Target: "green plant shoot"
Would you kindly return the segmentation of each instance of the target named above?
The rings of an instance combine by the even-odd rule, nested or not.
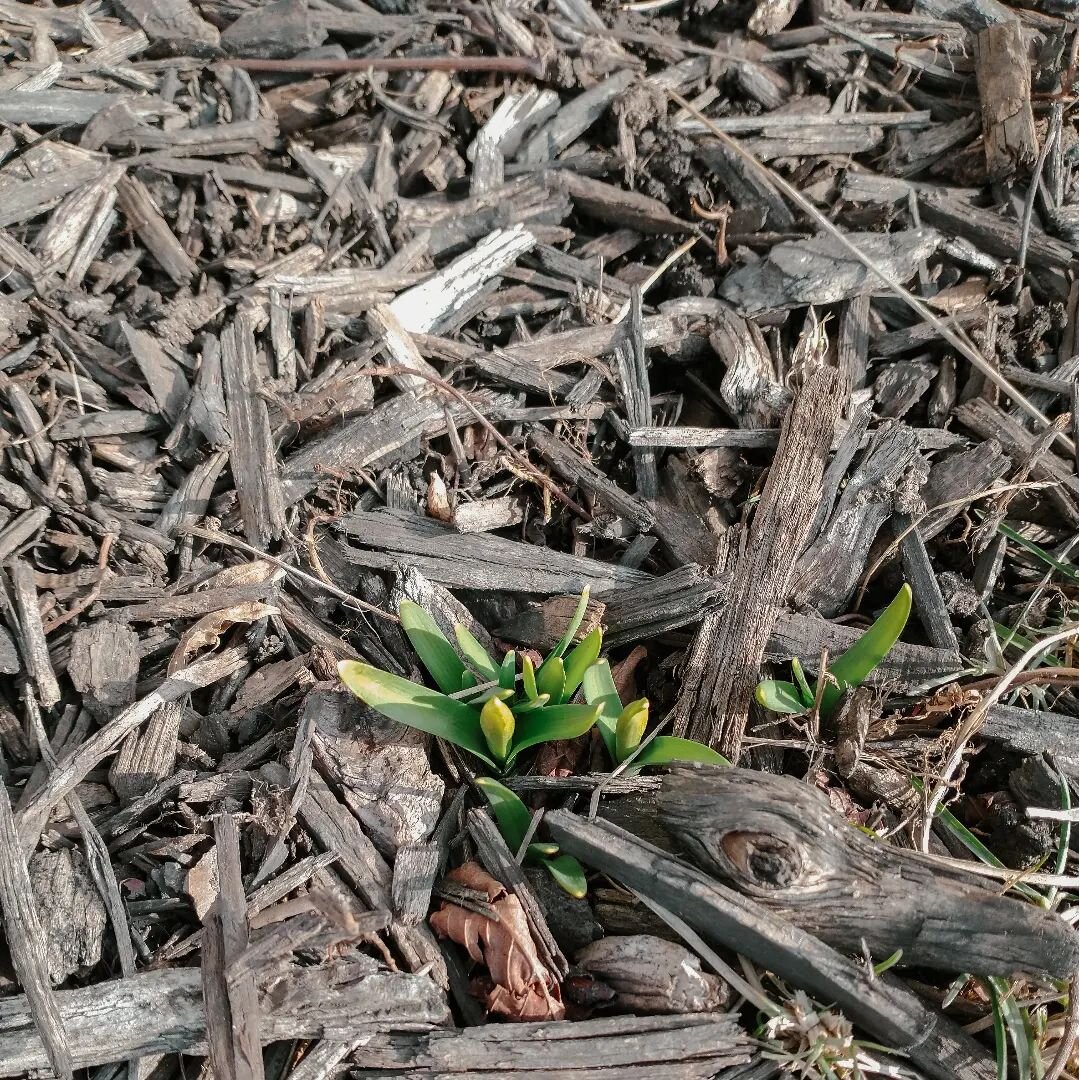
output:
[[[836,709],[847,689],[859,687],[884,658],[901,635],[910,615],[912,596],[910,586],[905,583],[887,608],[847,651],[830,664],[827,670],[830,676],[821,689],[820,708],[823,715],[828,716]],[[813,708],[818,688],[810,686],[797,659],[792,660],[793,681],[765,680],[757,684],[754,697],[764,708],[777,713],[801,714]]]
[[[511,650],[498,663],[464,625],[454,626],[455,648],[428,612],[409,600],[398,607],[402,628],[438,690],[430,688],[357,661],[345,661],[338,666],[342,682],[366,704],[394,720],[436,736],[467,750],[496,772],[511,769],[520,753],[549,741],[575,738],[589,731],[602,711],[595,705],[570,703],[592,666],[596,665],[602,643],[602,631],[598,626],[571,649],[587,608],[588,593],[585,589],[563,636],[537,671],[527,656],[521,656],[521,675],[517,672],[518,654]]]
[[[532,816],[522,800],[512,791],[492,778],[478,777],[476,783],[490,805],[500,832],[512,853],[516,855],[525,839],[532,821]],[[543,867],[568,894],[579,899],[586,895],[587,885],[584,870],[578,860],[567,854],[560,854],[556,844],[531,842],[527,847],[524,858],[525,864]]]

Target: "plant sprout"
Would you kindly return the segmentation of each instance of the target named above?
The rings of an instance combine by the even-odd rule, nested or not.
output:
[[[584,589],[565,633],[537,670],[524,654],[519,677],[517,652],[510,650],[499,664],[463,625],[455,626],[456,650],[427,611],[408,600],[398,606],[401,626],[435,685],[435,690],[358,661],[339,663],[341,682],[363,702],[393,720],[441,738],[470,752],[496,773],[510,770],[521,752],[549,741],[573,739],[590,730],[602,711],[598,705],[570,703],[591,667],[597,663],[603,637],[599,626],[570,648],[583,620],[588,600],[588,588]]]
[[[492,778],[480,777],[475,781],[491,807],[500,832],[512,853],[517,854],[527,835],[532,822],[532,815],[521,799],[511,790]],[[561,853],[555,843],[530,842],[526,850],[524,860],[527,865],[542,866],[570,896],[581,899],[586,895],[587,887],[584,869],[575,857]]]
[[[850,648],[827,667],[828,677],[821,688],[820,709],[823,716],[830,716],[835,710],[847,689],[858,687],[881,662],[900,636],[909,618],[912,598],[910,586],[905,583],[886,609]],[[817,700],[818,687],[810,685],[799,661],[796,657],[791,662],[793,681],[767,680],[758,683],[755,692],[756,700],[765,708],[777,713],[800,714],[811,710]]]

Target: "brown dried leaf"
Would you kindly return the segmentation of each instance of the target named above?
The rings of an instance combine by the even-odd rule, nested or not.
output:
[[[556,978],[539,959],[521,903],[477,864],[470,862],[450,872],[447,880],[486,895],[497,916],[497,920],[446,901],[430,918],[430,924],[439,936],[447,937],[463,946],[473,960],[486,966],[493,984],[484,994],[487,1011],[520,1021],[561,1020],[565,1014]]]
[[[613,680],[622,702],[629,702],[637,698],[635,673],[636,669],[647,656],[647,649],[641,645],[637,645],[628,656],[614,665],[611,671]]]
[[[278,612],[278,608],[255,601],[247,601],[222,610],[205,615],[189,628],[181,638],[170,660],[168,670],[170,674],[187,666],[195,655],[204,648],[216,648],[224,631],[237,624],[251,624]]]

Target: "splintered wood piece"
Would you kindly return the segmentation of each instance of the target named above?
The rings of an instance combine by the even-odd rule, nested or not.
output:
[[[37,851],[29,861],[29,873],[45,936],[49,977],[53,985],[60,985],[73,973],[91,969],[101,960],[103,937],[107,919],[106,910],[82,852],[76,849],[63,849],[56,851]],[[122,924],[124,933],[128,932],[125,920]]]
[[[480,292],[486,283],[512,264],[536,244],[536,237],[519,223],[511,229],[501,229],[491,233],[479,242],[473,250],[461,256],[428,280],[399,295],[389,306],[403,329],[410,332],[435,333]]]
[[[1025,31],[1019,19],[1011,18],[982,30],[976,37],[975,63],[987,174],[990,179],[1002,179],[1032,166],[1039,152],[1031,104],[1031,70]]]
[[[130,627],[110,619],[102,619],[74,631],[71,639],[67,672],[75,688],[83,697],[83,704],[96,718],[107,719],[134,701],[139,669],[139,637]]]
[[[1019,971],[1064,978],[1071,968],[1070,929],[1062,920],[1034,905],[1000,895],[980,877],[933,863],[916,853],[870,840],[863,832],[849,827],[817,789],[794,778],[741,769],[677,768],[665,778],[658,802],[660,820],[700,867],[767,908],[845,953],[859,953],[864,940],[875,959],[903,949],[903,963],[953,972],[976,971],[986,975],[1008,975]]]
[[[875,537],[903,498],[914,501],[919,484],[911,475],[919,462],[924,476],[927,468],[918,457],[918,441],[911,428],[887,421],[874,432],[867,450],[850,476],[828,522],[799,560],[791,602],[798,608],[810,607],[827,617],[835,616],[843,609],[864,569],[866,559]]]
[[[171,675],[155,690],[119,713],[59,763],[48,779],[22,806],[17,817],[20,839],[25,850],[32,850],[51,811],[94,768],[112,752],[129,733],[147,721],[165,703],[178,700],[193,691],[217,682],[237,672],[245,662],[244,651],[230,648],[198,661]]]
[[[737,605],[707,614],[687,655],[683,684],[675,710],[675,733],[713,745],[732,762],[737,760],[762,659],[779,610],[787,603],[795,570],[792,552],[802,550],[821,495],[823,477],[833,432],[844,404],[841,376],[834,370],[824,368],[812,373],[795,397],[781,430],[780,442],[752,523],[746,548],[735,564],[731,595],[740,599]]]
[[[395,917],[405,926],[419,925],[427,916],[431,903],[431,894],[439,871],[440,849],[437,843],[406,844],[398,849],[395,856],[391,892]]]
[[[18,835],[6,786],[0,782],[0,915],[13,967],[25,995],[22,999],[25,1028],[32,1031],[31,1041],[38,1044],[42,1068],[51,1068],[64,1080],[71,1080],[74,1064],[67,1025],[51,987],[47,959],[48,944],[38,913],[25,855]],[[0,1051],[0,1063],[7,1063],[11,1056]]]
[[[216,1074],[226,1080],[263,1080],[263,1063],[259,1005],[254,975],[237,972],[236,965],[248,946],[248,927],[240,864],[239,835],[234,816],[220,813],[214,820],[215,850],[217,854],[217,895],[204,920],[202,979],[210,1060]]]
[[[177,285],[186,285],[198,274],[198,267],[181,245],[165,220],[145,185],[135,177],[127,175],[118,182],[116,190],[118,204],[129,224],[161,266]]]
[[[230,461],[246,535],[250,543],[264,550],[270,540],[280,538],[285,525],[285,508],[280,465],[274,447],[266,402],[260,394],[264,375],[256,351],[253,331],[248,315],[240,314],[221,334],[221,363],[231,436]]]
[[[596,595],[617,586],[648,582],[651,576],[635,570],[489,535],[463,535],[417,516],[384,511],[370,512],[356,511],[344,516],[336,525],[344,535],[364,545],[364,549],[342,545],[341,554],[349,561],[379,569],[389,569],[412,563],[428,578],[447,587],[546,594],[577,593],[588,583]]]
[[[34,582],[34,572],[29,562],[21,558],[12,561],[9,565],[18,620],[20,647],[28,671],[37,689],[38,700],[44,708],[50,708],[60,701],[61,693],[49,654],[39,606],[37,589]]]
[[[990,1080],[996,1074],[993,1056],[971,1037],[897,981],[877,976],[862,963],[853,962],[814,936],[766,909],[756,898],[750,899],[604,820],[589,822],[564,810],[549,812],[544,821],[553,839],[566,851],[675,913],[711,943],[734,950],[826,1003],[834,1004],[879,1041],[904,1052],[913,1065],[935,1080]]]
[[[347,1031],[364,1032],[366,1036],[384,1032],[423,1030],[450,1020],[442,991],[427,977],[373,970],[351,958],[314,967],[292,966],[260,973],[262,982],[270,984],[259,998],[259,1036],[267,1044],[283,1040],[334,1038]],[[84,1069],[144,1055],[206,1051],[206,1016],[200,969],[188,967],[143,971],[130,980],[108,980],[88,987],[55,992],[60,1019],[71,1036],[73,1066]],[[4,1023],[0,1033],[0,1077],[15,1077],[54,1066],[33,1026],[33,1012],[26,995],[4,997],[0,1010]]]
[[[152,43],[182,55],[192,52],[217,50],[220,36],[217,28],[203,19],[187,0],[117,0],[116,7],[120,16],[142,28]]]

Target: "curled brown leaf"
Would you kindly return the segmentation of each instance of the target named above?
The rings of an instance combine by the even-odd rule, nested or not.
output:
[[[445,901],[429,920],[437,935],[449,938],[465,948],[471,959],[486,966],[492,982],[483,995],[488,1011],[517,1021],[562,1020],[565,1014],[557,979],[539,958],[524,911],[519,901],[477,864],[469,862],[447,874],[448,881],[485,895],[496,918]]]

